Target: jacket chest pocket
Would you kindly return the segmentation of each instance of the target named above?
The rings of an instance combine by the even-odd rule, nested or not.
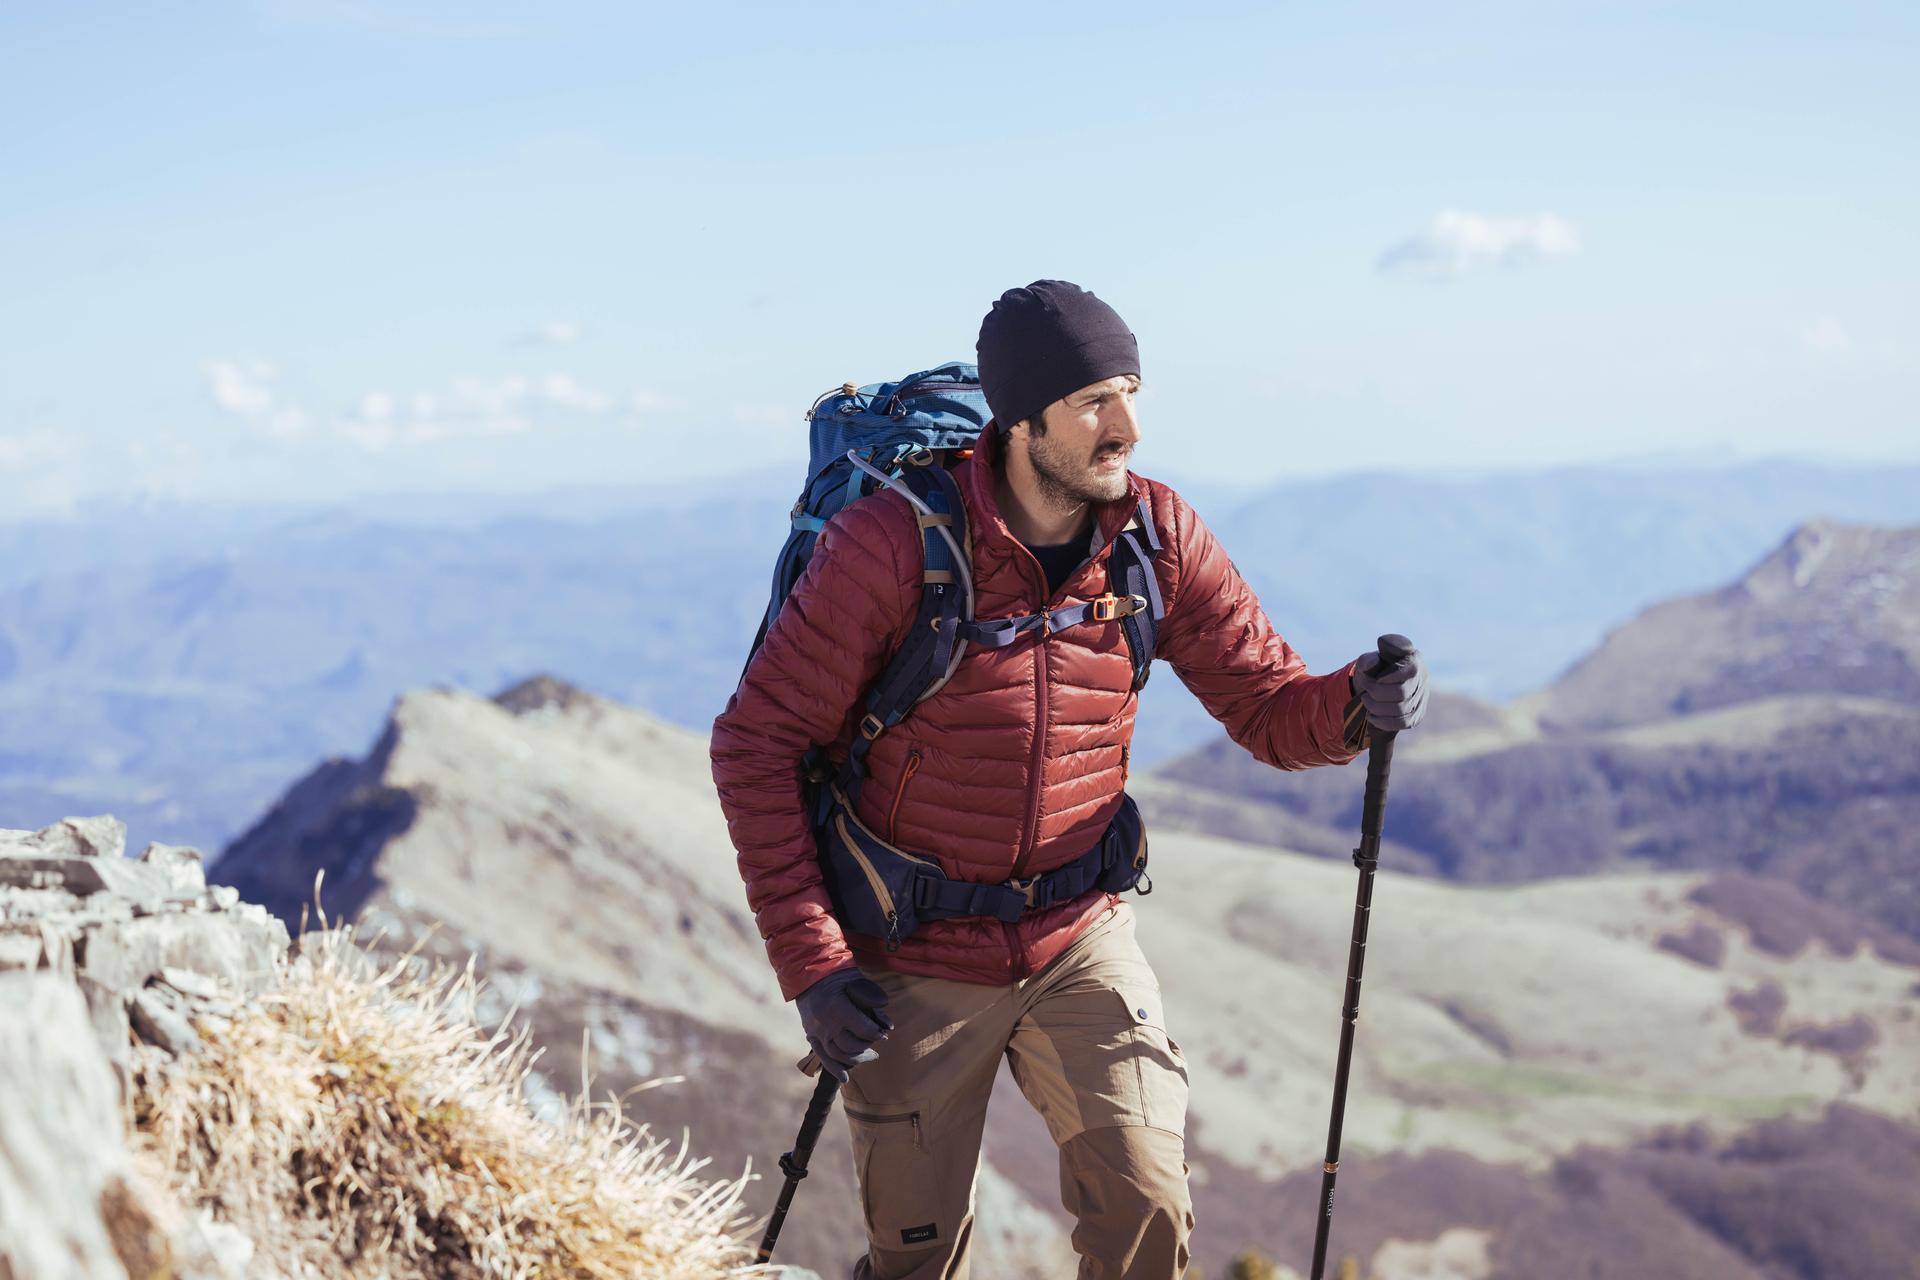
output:
[[[921,1103],[897,1103],[871,1107],[845,1106],[851,1134],[855,1167],[858,1173],[862,1206],[869,1238],[877,1246],[891,1250],[950,1245],[954,1226],[942,1202],[940,1170],[926,1133],[927,1107]]]
[[[890,803],[887,820],[887,839],[889,843],[899,844],[898,819],[901,805],[914,778],[921,768],[923,757],[920,746],[911,743]]]

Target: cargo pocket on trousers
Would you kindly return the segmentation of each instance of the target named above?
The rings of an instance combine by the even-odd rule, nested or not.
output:
[[[1149,986],[1122,986],[1117,989],[1133,1025],[1131,1035],[1132,1098],[1128,1109],[1138,1117],[1134,1122],[1184,1135],[1189,1086],[1185,1057],[1166,1029],[1159,989]]]
[[[868,1238],[877,1247],[893,1250],[927,1247],[946,1243],[953,1225],[940,1220],[939,1171],[926,1135],[924,1103],[902,1103],[873,1109],[846,1107]]]

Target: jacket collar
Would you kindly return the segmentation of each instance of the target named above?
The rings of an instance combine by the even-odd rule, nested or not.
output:
[[[1003,542],[1002,551],[1009,551],[1017,542],[999,507],[994,482],[1004,461],[1005,442],[997,423],[990,421],[980,434],[971,458],[956,469],[961,479],[964,494],[974,515],[974,535],[977,550],[980,537]],[[1089,554],[1097,554],[1115,539],[1148,496],[1146,480],[1128,471],[1129,492],[1118,499],[1100,504],[1096,509],[1094,545]]]

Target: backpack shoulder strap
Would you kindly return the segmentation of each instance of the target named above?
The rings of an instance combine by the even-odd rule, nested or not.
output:
[[[865,698],[865,709],[838,781],[849,800],[855,799],[866,774],[866,755],[879,735],[905,718],[917,703],[943,686],[957,666],[965,646],[961,625],[972,619],[972,577],[967,555],[966,509],[956,482],[944,466],[910,464],[886,484],[907,498],[919,527],[923,554],[922,591],[915,621]]]
[[[1146,502],[1142,500],[1108,555],[1109,591],[1116,596],[1145,598],[1148,608],[1135,610],[1120,619],[1133,665],[1133,688],[1140,691],[1147,682],[1156,647],[1158,624],[1166,612],[1153,564],[1164,548]]]

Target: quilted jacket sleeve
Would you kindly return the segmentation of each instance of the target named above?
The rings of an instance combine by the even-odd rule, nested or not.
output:
[[[1349,762],[1366,746],[1366,719],[1348,683],[1353,663],[1322,676],[1309,675],[1303,659],[1275,630],[1254,593],[1196,512],[1168,489],[1172,529],[1168,544],[1174,578],[1157,650],[1235,741],[1265,763],[1286,770]]]
[[[918,528],[903,499],[886,493],[857,503],[833,518],[820,535],[814,555],[713,729],[710,748],[713,774],[749,901],[785,997],[791,999],[827,973],[854,963],[824,887],[802,797],[797,763],[810,745],[836,742],[854,716],[853,709],[905,635],[919,604],[921,561]]]

